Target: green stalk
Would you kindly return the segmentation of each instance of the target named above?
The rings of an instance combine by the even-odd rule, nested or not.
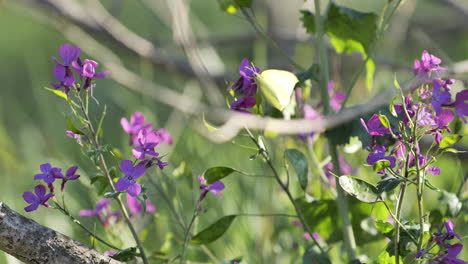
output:
[[[150,264],[146,256],[143,246],[133,225],[130,220],[129,215],[120,197],[118,196],[114,198],[117,202],[127,225],[130,230],[139,250],[142,259],[144,264]],[[91,140],[94,145],[95,149],[102,147],[99,142],[99,138],[94,128],[87,112],[81,96],[78,95],[79,100],[81,109],[83,113],[85,120],[87,121],[89,130],[92,136],[90,140]],[[114,183],[110,174],[103,154],[101,153],[99,156],[99,160],[101,164],[104,173],[106,177],[113,192],[117,192]],[[87,91],[85,91],[87,98],[88,96]]]
[[[328,72],[329,67],[326,48],[323,42],[323,35],[324,33],[323,22],[321,14],[320,2],[319,0],[315,0],[315,28],[317,35],[318,50],[320,55],[320,70],[321,75],[320,84],[322,100],[323,102],[325,115],[330,114],[330,100],[328,92],[329,73]],[[348,258],[349,261],[356,259],[356,243],[352,227],[349,216],[349,211],[347,199],[344,191],[338,183],[336,187],[337,191],[337,201],[339,214],[342,221],[343,227],[344,244],[347,252]],[[334,173],[338,176],[341,172],[336,145],[329,139],[328,141],[329,149],[332,160]]]

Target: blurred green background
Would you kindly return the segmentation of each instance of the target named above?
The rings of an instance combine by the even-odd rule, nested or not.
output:
[[[67,20],[45,1],[24,1],[0,0],[0,120],[0,200],[11,208],[45,225],[90,245],[90,238],[58,212],[41,208],[33,213],[25,214],[22,193],[34,187],[33,175],[39,172],[39,165],[48,162],[56,166],[66,168],[77,165],[82,176],[78,182],[68,185],[67,196],[68,207],[77,216],[80,209],[93,209],[98,198],[88,179],[95,169],[73,140],[65,136],[66,124],[64,118],[68,113],[67,105],[59,98],[43,89],[53,80],[51,56],[58,56],[58,47],[64,42],[84,47],[83,57],[87,57],[86,42],[63,34]],[[94,94],[101,104],[94,111],[97,117],[103,105],[107,105],[107,114],[104,124],[105,142],[121,150],[124,155],[129,156],[128,138],[120,128],[120,117],[128,117],[136,111],[143,112],[149,121],[168,129],[175,137],[175,145],[162,147],[159,152],[166,154],[170,164],[164,171],[172,186],[170,195],[187,222],[199,193],[195,177],[207,168],[223,165],[261,174],[268,170],[260,160],[248,160],[255,151],[239,146],[250,144],[244,137],[237,137],[234,143],[215,144],[197,133],[191,125],[197,121],[157,101],[135,92],[113,81],[112,77],[98,82]],[[383,89],[390,87],[395,72],[402,82],[410,79],[412,63],[425,48],[443,59],[443,66],[468,59],[468,5],[462,1],[427,0],[423,1],[408,0],[399,10],[386,35],[378,44],[374,88],[369,92],[365,87],[363,78],[359,80],[351,98],[352,103],[363,103]],[[204,51],[211,51],[203,58],[219,79],[229,82],[236,81],[240,60],[245,57],[253,60],[260,69],[277,68],[293,70],[269,43],[258,36],[241,14],[228,14],[220,8],[218,0],[190,1],[191,26]],[[266,217],[239,217],[222,238],[202,249],[195,247],[189,249],[188,260],[210,263],[210,254],[220,260],[243,256],[243,263],[300,263],[301,253],[296,244],[306,243],[299,228],[291,226],[291,219]],[[225,180],[226,187],[223,198],[208,197],[206,201],[207,212],[200,217],[194,230],[199,230],[224,215],[235,213],[293,213],[292,208],[273,180],[266,178],[254,178],[237,175]],[[254,8],[257,20],[285,52],[305,67],[316,59],[314,42],[308,38],[301,27],[299,9],[311,9],[311,1],[293,0],[255,0]],[[160,0],[113,0],[101,2],[112,15],[134,32],[149,40],[171,59],[183,65],[186,61],[181,47],[174,43],[167,2]],[[202,88],[192,75],[156,64],[129,51],[101,32],[85,29],[94,39],[114,52],[125,66],[143,78],[178,91],[200,96]],[[181,231],[174,224],[167,206],[152,185],[147,183],[150,199],[158,208],[157,215],[136,219],[142,232],[144,225],[148,229],[142,233],[147,249],[168,252],[173,256],[180,250]],[[452,155],[437,162],[443,174],[432,178],[434,186],[456,193],[468,168],[466,161]],[[352,77],[361,58],[351,55],[337,55],[331,52],[331,77],[340,90]],[[79,218],[82,222],[110,240],[118,234],[124,234],[122,241],[115,240],[120,247],[132,246],[132,240],[123,224],[109,228],[107,236],[96,220]],[[380,12],[385,0],[341,0],[336,2],[363,11]],[[373,258],[386,246],[382,236],[379,241],[365,245],[359,253]],[[458,231],[464,236],[468,236],[466,206],[456,221]],[[345,156],[353,164],[363,164],[367,154],[363,151]],[[301,141],[280,137],[275,144],[278,151],[283,146],[300,145]],[[438,194],[428,191],[427,208],[438,207]],[[357,174],[372,181],[376,180],[370,169],[360,166]],[[188,175],[173,172],[184,161],[194,172]],[[64,1],[60,2],[72,11],[75,4],[86,6],[90,1]],[[13,259],[0,252],[0,263],[18,263]],[[409,217],[415,213],[416,206],[407,206],[404,215]],[[223,95],[227,87],[221,81],[217,87]],[[342,247],[338,243],[332,251],[337,257]],[[162,175],[147,175],[159,183]],[[464,83],[459,81],[456,89],[464,89]],[[415,204],[409,196],[407,204]],[[86,20],[87,12],[80,15]],[[209,94],[201,97],[206,101]],[[313,182],[314,190],[319,186]],[[97,245],[104,252],[104,247]]]

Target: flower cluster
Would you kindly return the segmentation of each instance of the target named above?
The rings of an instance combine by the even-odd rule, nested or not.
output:
[[[257,93],[257,85],[255,81],[255,74],[259,73],[260,69],[256,67],[252,66],[248,59],[244,58],[241,63],[239,67],[239,72],[241,76],[239,79],[230,89],[233,93],[235,95],[236,99],[230,106],[231,109],[236,111],[243,112],[248,112],[248,110],[254,107],[257,103],[255,97]]]
[[[461,238],[454,230],[454,224],[452,220],[448,220],[450,221],[444,222],[444,227],[441,228],[437,227],[438,232],[434,233],[430,240],[428,244],[428,249],[423,249],[419,251],[416,255],[416,259],[425,259],[429,260],[429,263],[434,264],[442,263],[447,264],[466,264],[467,262],[457,258],[463,247],[464,246],[460,243],[451,244],[451,242],[455,237],[461,240]],[[439,248],[439,252],[433,254],[434,250],[431,250],[436,244]],[[445,232],[442,231],[445,226]]]
[[[92,60],[86,59],[80,60],[81,50],[79,47],[75,47],[69,44],[62,44],[59,49],[59,55],[63,62],[52,56],[53,60],[56,64],[53,70],[53,75],[58,81],[58,83],[50,83],[54,88],[59,89],[63,87],[67,95],[72,87],[76,87],[76,79],[73,73],[72,69],[79,75],[79,79],[85,83],[81,86],[85,89],[90,88],[93,78],[104,78],[109,75],[109,71],[100,72],[96,72],[96,68],[98,67],[98,63]],[[76,88],[80,90],[80,87]]]
[[[65,188],[65,184],[69,181],[78,179],[81,175],[76,174],[78,168],[77,166],[73,166],[68,169],[64,176],[62,173],[62,169],[54,167],[49,163],[45,163],[40,166],[41,173],[35,175],[34,178],[36,180],[40,180],[44,181],[47,185],[49,190],[49,194],[46,194],[46,187],[43,185],[38,185],[34,188],[35,190],[35,195],[31,192],[24,192],[23,197],[26,202],[30,204],[29,206],[25,207],[25,211],[29,212],[37,209],[39,205],[42,205],[49,208],[48,201],[49,199],[54,196],[54,187],[53,183],[58,179],[61,179],[61,192],[63,192]]]

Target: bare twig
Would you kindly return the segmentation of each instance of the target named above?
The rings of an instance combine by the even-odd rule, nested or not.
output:
[[[104,255],[99,252],[64,235],[39,224],[32,220],[27,218],[12,210],[4,203],[0,201],[0,249],[26,263],[76,264],[81,263],[93,264],[94,263],[103,263],[115,264],[122,263]]]

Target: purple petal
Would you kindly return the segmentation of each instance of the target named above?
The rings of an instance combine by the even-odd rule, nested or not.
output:
[[[120,165],[121,170],[125,175],[129,176],[133,174],[134,169],[132,161],[128,160],[123,160]]]
[[[146,169],[145,165],[141,164],[140,164],[136,166],[135,166],[131,175],[132,178],[135,179],[140,177],[144,175],[146,171]]]
[[[72,45],[68,44],[63,44],[59,49],[59,54],[62,59],[64,62],[64,64],[68,66],[80,56],[80,51],[81,51],[79,47],[73,47]]]
[[[140,148],[134,148],[136,149],[132,149],[132,153],[134,158],[136,159],[143,160],[145,159],[145,153],[144,149]]]
[[[36,210],[38,208],[39,204],[38,203],[34,203],[30,205],[24,208],[24,209],[26,212],[30,212]]]
[[[31,203],[37,202],[38,198],[37,200],[36,194],[35,196],[32,192],[24,192],[23,194],[23,198],[26,202]]]
[[[53,69],[53,74],[55,78],[61,82],[63,82],[65,78],[66,74],[66,68],[63,66],[59,64],[57,64]]]
[[[94,77],[97,78],[106,78],[110,73],[110,71],[108,70],[94,74]]]
[[[128,187],[128,194],[130,194],[130,195],[135,197],[139,195],[141,191],[141,186],[138,182],[134,181],[133,184]]]
[[[48,173],[51,169],[52,167],[50,163],[47,163],[40,165],[40,170],[45,173]]]
[[[102,199],[98,201],[96,207],[96,211],[98,211],[98,212],[106,208],[110,205],[112,201],[109,199]]]
[[[206,185],[206,182],[203,176],[204,175],[198,175],[198,177],[197,177],[199,182],[200,182],[201,185]]]
[[[223,182],[221,181],[217,181],[215,182],[208,187],[211,192],[215,194],[215,195],[222,196],[222,195],[217,192],[224,190],[225,186]]]
[[[39,185],[35,186],[34,190],[36,195],[39,199],[42,199],[44,196],[46,192],[46,187],[42,185]]]
[[[426,170],[427,172],[432,174],[436,176],[439,175],[440,175],[441,170],[439,169],[441,168],[435,167],[431,167]]]
[[[141,205],[138,200],[129,194],[127,192],[127,203],[129,210],[130,208],[131,215],[136,215],[140,213],[141,213],[142,207],[141,209]]]
[[[125,133],[130,134],[131,134],[131,126],[127,119],[122,117],[120,122],[123,129]]]
[[[66,173],[67,178],[75,175],[76,172],[78,168],[77,166],[73,166],[69,168]]]
[[[123,192],[128,190],[130,186],[134,185],[136,182],[133,180],[128,179],[128,177],[123,177],[118,180],[116,184],[116,190],[119,192]]]

